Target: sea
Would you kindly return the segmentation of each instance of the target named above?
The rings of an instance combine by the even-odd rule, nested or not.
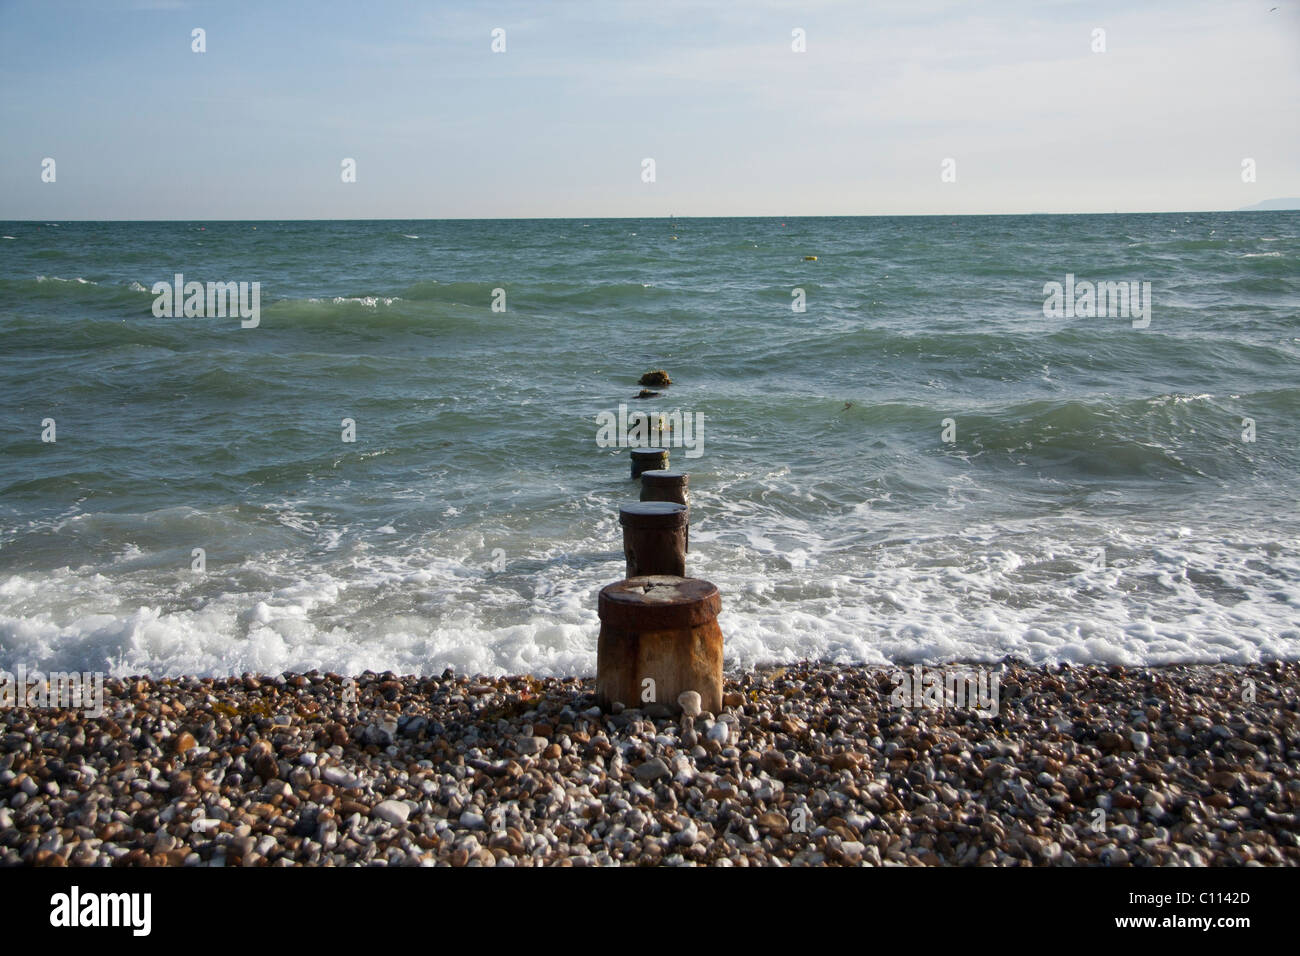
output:
[[[0,222],[0,667],[176,676],[298,671],[585,675],[595,673],[598,589],[625,576],[618,506],[639,496],[622,439],[600,423],[664,414],[672,467],[690,472],[690,574],[718,585],[728,668],[812,658],[865,664],[1022,661],[1135,665],[1300,658],[1300,211],[1137,215],[412,221]],[[208,283],[246,283],[248,314],[206,310]],[[640,399],[640,376],[661,368],[673,383]],[[199,282],[190,313],[163,291]]]

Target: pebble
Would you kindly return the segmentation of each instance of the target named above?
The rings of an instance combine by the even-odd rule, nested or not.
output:
[[[407,803],[397,800],[384,800],[374,806],[370,814],[395,826],[401,826],[405,825],[411,812],[411,808]]]
[[[360,779],[354,774],[336,766],[324,768],[321,774],[321,779],[334,786],[349,789],[357,789],[360,785]]]
[[[805,662],[738,674],[724,687],[724,713],[714,716],[683,694],[675,721],[660,707],[600,712],[591,679],[359,675],[349,688],[339,676],[315,673],[243,678],[105,681],[105,717],[94,719],[12,707],[0,714],[0,864],[253,866],[338,865],[534,866],[539,865],[1257,865],[1300,864],[1297,700],[1300,664],[1048,669],[1009,662],[999,671],[1005,693],[996,725],[963,712],[892,707],[888,668]],[[1239,687],[1249,677],[1261,703],[1242,702]],[[1097,807],[1106,813],[1102,832],[1091,829]]]
[[[644,785],[672,775],[670,770],[664,760],[656,757],[641,764],[634,772],[636,779]]]

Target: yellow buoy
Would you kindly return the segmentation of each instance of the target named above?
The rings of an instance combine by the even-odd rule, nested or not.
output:
[[[817,261],[818,257],[813,255],[809,255],[804,257],[804,261]]]

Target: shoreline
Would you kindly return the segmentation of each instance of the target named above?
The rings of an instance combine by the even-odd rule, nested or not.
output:
[[[636,710],[604,715],[593,709],[594,678],[360,675],[355,680],[316,673],[232,678],[107,679],[102,718],[54,708],[0,708],[0,863],[11,865],[819,865],[1300,865],[1300,663],[1045,666],[1006,661],[998,665],[952,663],[923,669],[996,674],[994,717],[966,707],[899,706],[893,674],[913,665],[787,664],[726,674],[724,714],[685,722]]]

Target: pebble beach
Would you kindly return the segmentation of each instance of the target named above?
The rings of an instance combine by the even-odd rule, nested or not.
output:
[[[992,667],[1002,690],[996,717],[966,709],[895,706],[893,669],[814,662],[759,668],[727,678],[722,714],[665,716],[662,707],[606,713],[595,707],[592,679],[504,677],[295,674],[218,679],[109,679],[100,718],[67,709],[0,709],[0,862],[52,866],[714,866],[885,865],[1113,866],[1294,865],[1300,861],[1300,728],[1296,725],[1300,664],[1034,667],[1010,659]]]

